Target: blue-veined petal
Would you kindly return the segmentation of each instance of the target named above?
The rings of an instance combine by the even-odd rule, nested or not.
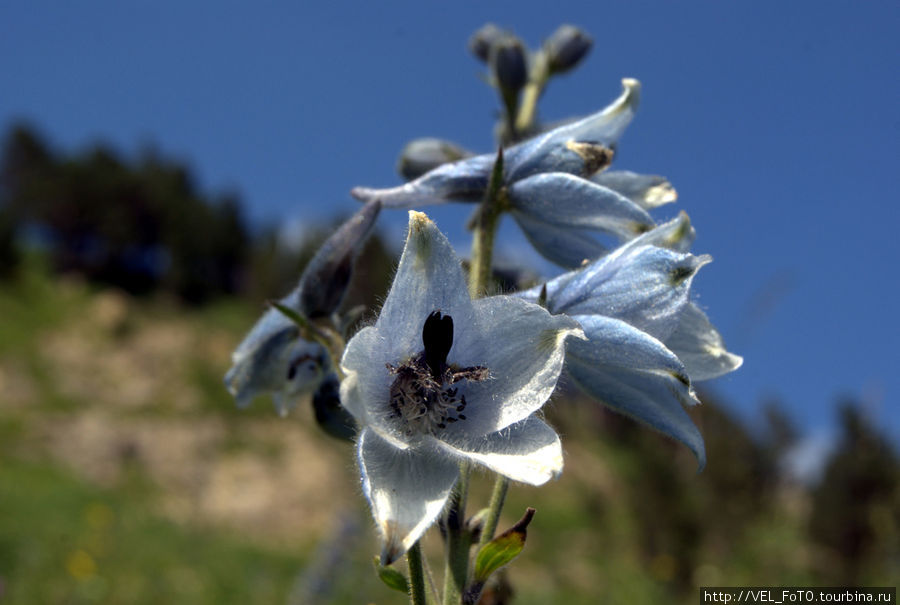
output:
[[[559,438],[555,431],[542,420],[533,415],[525,420],[480,438],[473,438],[465,434],[445,437],[437,442],[453,454],[476,462],[513,480],[535,485],[540,485],[560,474],[563,467],[562,449]]]
[[[459,467],[453,459],[436,451],[433,447],[399,450],[369,429],[363,429],[359,436],[358,449],[358,460],[362,475],[364,493],[371,505],[373,516],[384,540],[381,561],[383,565],[390,564],[412,546],[439,515],[459,474]]]
[[[586,341],[572,339],[568,342],[566,371],[585,392],[593,398],[666,434],[685,444],[696,456],[701,470],[705,464],[705,451],[702,436],[683,408],[698,403],[683,365],[675,355],[658,340],[620,320],[598,316],[576,316],[587,337]]]
[[[559,165],[561,156],[567,148],[567,144],[574,142],[593,143],[609,147],[617,141],[633,118],[639,103],[640,91],[640,83],[636,80],[627,78],[622,80],[624,92],[610,105],[604,109],[579,120],[566,124],[509,149],[505,155],[507,167],[508,182],[514,182],[534,174],[548,171],[552,165]]]
[[[442,165],[416,179],[398,187],[381,189],[357,187],[350,192],[352,196],[364,202],[379,200],[385,208],[411,208],[452,201],[459,202],[480,202],[484,195],[496,156],[495,154],[485,154]]]
[[[604,171],[597,173],[590,177],[591,181],[615,191],[628,198],[646,210],[658,207],[667,203],[674,202],[677,198],[677,191],[665,177],[654,175],[645,175],[627,171]]]
[[[743,358],[728,352],[721,336],[711,323],[703,311],[695,303],[689,303],[682,311],[679,325],[673,334],[665,339],[666,346],[677,355],[694,381],[712,379],[737,369],[743,364]]]
[[[562,173],[537,174],[509,186],[508,195],[511,206],[520,213],[547,224],[562,227],[590,228],[613,234],[624,240],[632,238],[655,227],[653,219],[641,208],[620,194],[582,178]]]

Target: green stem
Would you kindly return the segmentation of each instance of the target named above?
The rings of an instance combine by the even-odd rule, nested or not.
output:
[[[447,551],[444,582],[444,590],[443,601],[444,605],[458,605],[467,582],[469,559],[469,553],[471,545],[471,535],[465,527],[465,516],[470,470],[468,463],[463,462],[460,466],[460,477],[451,495],[445,518],[445,523],[447,534]]]
[[[528,82],[524,89],[521,103],[515,121],[513,136],[515,141],[519,140],[534,127],[537,103],[550,77],[549,64],[544,52],[538,52],[535,56]]]
[[[481,536],[479,542],[479,547],[483,546],[492,540],[498,524],[500,515],[504,504],[509,485],[509,479],[504,476],[498,474],[494,486],[489,506],[489,512],[481,532]]]
[[[493,244],[500,216],[506,206],[506,197],[503,187],[503,151],[501,147],[498,152],[488,187],[483,201],[477,212],[474,229],[471,264],[469,278],[469,293],[473,299],[484,295],[487,289],[491,272],[493,248]]]
[[[426,596],[424,575],[423,562],[420,546],[418,541],[407,551],[407,561],[409,572],[410,601],[411,605],[426,605]]]

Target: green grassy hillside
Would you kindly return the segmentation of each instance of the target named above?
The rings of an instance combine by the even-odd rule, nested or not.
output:
[[[403,603],[404,597],[379,584],[370,566],[376,545],[355,469],[353,447],[319,432],[306,404],[284,420],[262,399],[249,410],[237,410],[220,383],[232,349],[260,311],[235,301],[188,312],[165,300],[138,301],[115,291],[96,291],[75,280],[53,281],[34,271],[19,280],[0,284],[0,604],[119,603]],[[507,573],[518,603],[696,603],[698,585],[786,584],[834,585],[835,575],[849,569],[839,542],[830,542],[811,531],[816,494],[785,481],[778,472],[774,445],[752,437],[712,403],[696,415],[709,446],[709,468],[697,475],[690,454],[661,437],[564,393],[551,404],[549,419],[563,434],[567,466],[561,480],[538,489],[513,485],[502,522],[510,525],[528,505],[537,508],[525,552]],[[861,512],[873,537],[856,556],[867,562],[845,576],[866,585],[897,584],[896,461],[893,457],[893,491]],[[488,478],[476,476],[470,503],[487,502]],[[432,531],[425,552],[438,552],[441,538]],[[855,522],[834,517],[835,525]]]

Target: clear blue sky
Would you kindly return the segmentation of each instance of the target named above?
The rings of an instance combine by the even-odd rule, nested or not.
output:
[[[551,83],[542,106],[542,117],[556,119],[595,111],[619,94],[621,76],[637,77],[644,85],[639,115],[621,142],[616,167],[667,175],[677,188],[681,199],[655,215],[662,220],[687,209],[699,234],[694,250],[715,257],[695,282],[698,297],[734,352],[746,356],[742,370],[712,383],[747,420],[758,421],[760,401],[776,396],[809,432],[827,432],[834,422],[833,402],[844,394],[862,400],[872,418],[900,440],[900,332],[897,311],[900,250],[897,233],[900,183],[900,2],[747,1],[743,2],[473,2],[341,3],[12,2],[0,4],[0,126],[5,130],[13,119],[27,119],[61,149],[75,150],[100,139],[131,155],[147,144],[188,162],[206,191],[237,190],[255,224],[324,219],[356,208],[348,193],[353,185],[386,186],[397,183],[395,158],[406,140],[425,135],[448,137],[476,151],[491,150],[496,97],[477,77],[482,67],[464,50],[468,35],[487,20],[512,28],[534,47],[560,23],[575,23],[594,35],[595,46],[582,68]],[[453,231],[470,209],[453,206],[436,213],[439,225]],[[385,233],[401,235],[406,213],[384,216]],[[511,224],[505,227],[510,240],[500,251],[512,256],[521,244]]]

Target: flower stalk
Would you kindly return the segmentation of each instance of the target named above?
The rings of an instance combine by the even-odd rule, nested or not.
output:
[[[479,543],[480,548],[492,540],[498,524],[500,515],[504,504],[509,485],[509,479],[503,475],[497,474],[489,505],[487,518],[481,532]]]
[[[419,541],[416,541],[407,553],[407,561],[409,572],[409,593],[411,605],[426,605],[427,601],[426,597],[425,578],[422,553]]]
[[[514,141],[518,141],[534,127],[537,104],[551,75],[549,62],[545,53],[539,50],[534,56],[528,82],[523,89],[522,97],[515,120],[512,134]]]
[[[444,520],[447,534],[445,575],[444,580],[444,605],[455,605],[459,603],[468,579],[469,554],[471,543],[471,536],[464,523],[467,501],[470,472],[470,465],[464,461],[460,466],[460,476],[449,501]]]
[[[488,285],[491,272],[493,249],[493,244],[500,217],[507,204],[503,185],[504,163],[502,146],[498,151],[485,197],[478,210],[474,225],[471,265],[469,279],[469,293],[473,299],[484,295]]]

